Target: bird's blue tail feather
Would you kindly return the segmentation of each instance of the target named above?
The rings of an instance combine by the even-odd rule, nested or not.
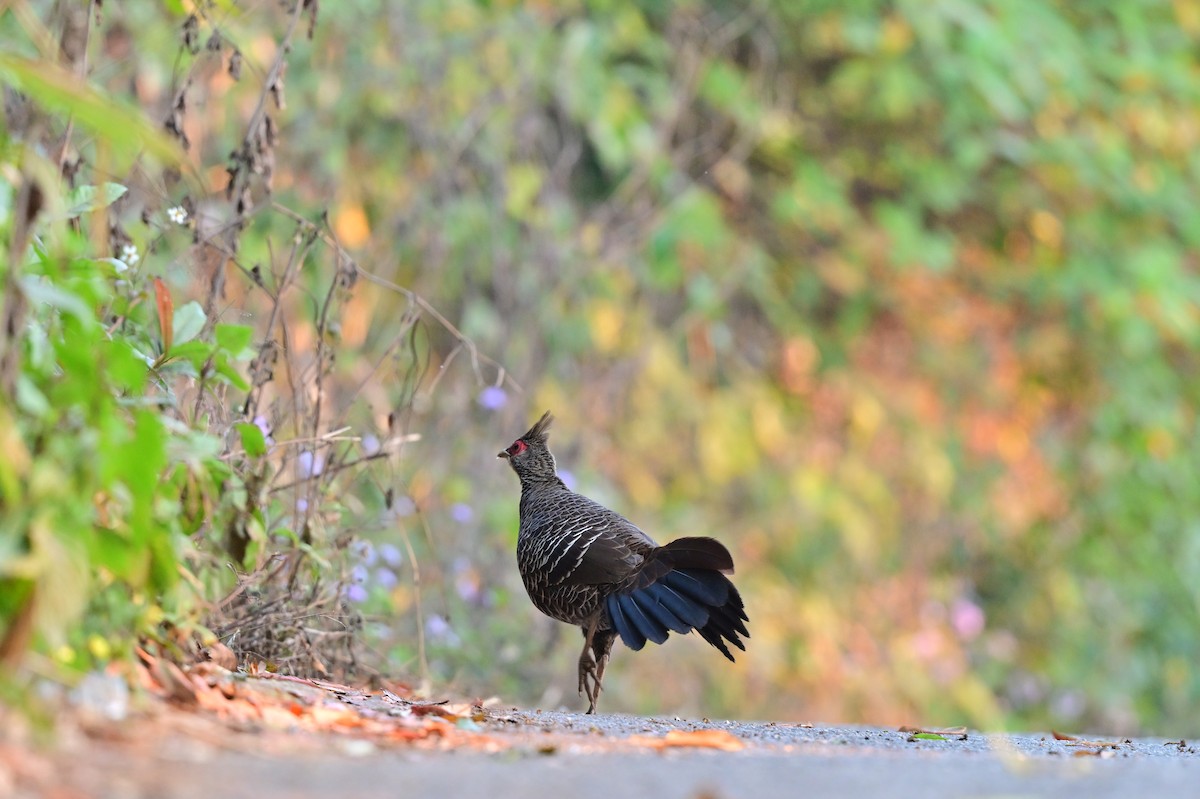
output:
[[[635,650],[642,649],[647,640],[661,645],[672,631],[683,634],[695,629],[707,641],[732,660],[726,641],[743,650],[744,645],[738,636],[750,637],[745,625],[746,617],[741,597],[727,577],[717,571],[701,569],[676,569],[668,572],[652,584],[628,592],[611,595],[606,599],[606,608],[613,627],[627,646]]]

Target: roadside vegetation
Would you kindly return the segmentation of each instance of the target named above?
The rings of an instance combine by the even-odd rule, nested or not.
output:
[[[1198,177],[1200,16],[1188,2],[1109,5],[1019,2],[511,3],[359,0],[282,2],[0,2],[0,282],[0,685],[7,701],[27,703],[45,681],[73,684],[89,673],[131,674],[138,647],[156,659],[205,660],[221,645],[275,673],[368,679],[381,673],[517,702],[574,702],[561,633],[528,605],[513,565],[517,489],[494,453],[551,408],[563,477],[662,538],[714,533],[733,549],[755,635],[737,668],[686,644],[622,659],[606,679],[608,707],[719,716],[1197,732],[1200,559]]]

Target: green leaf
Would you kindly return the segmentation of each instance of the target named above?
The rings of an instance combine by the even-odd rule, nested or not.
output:
[[[249,456],[257,458],[266,454],[267,448],[264,434],[258,425],[251,423],[239,423],[235,425],[239,432],[243,448]]]
[[[224,324],[217,324],[214,329],[215,338],[218,348],[224,350],[232,357],[236,359],[250,357],[254,354],[251,345],[254,331],[252,327],[242,325]]]
[[[67,217],[72,218],[77,217],[86,212],[106,208],[122,196],[128,191],[127,187],[116,183],[107,182],[98,187],[90,185],[79,186],[72,190],[67,199],[68,206]]]
[[[245,391],[250,387],[249,383],[245,378],[235,367],[230,364],[228,360],[224,355],[220,355],[216,360],[214,364],[215,372],[226,379],[229,383],[240,390]]]
[[[192,340],[201,332],[207,320],[204,311],[198,302],[192,301],[175,310],[173,322],[175,344],[182,344]]]
[[[543,180],[542,170],[535,164],[515,164],[508,169],[506,177],[507,191],[505,206],[509,214],[516,219],[524,221],[528,220],[542,186]]]
[[[86,323],[95,323],[95,315],[92,309],[77,295],[63,289],[51,282],[38,276],[28,275],[21,279],[21,286],[27,297],[33,304],[45,304],[58,310],[71,315]]]
[[[152,155],[164,164],[175,164],[183,161],[183,155],[177,143],[165,134],[158,123],[152,121],[144,114],[80,79],[72,72],[46,59],[33,59],[6,53],[0,55],[0,82],[12,86],[25,94],[37,104],[51,111],[71,116],[78,127],[112,146],[122,161],[131,161],[143,152]],[[119,173],[125,168],[121,163],[110,167]]]
[[[46,396],[28,375],[20,373],[17,377],[15,388],[15,398],[18,409],[36,418],[43,418],[49,416],[52,408]]]
[[[915,733],[910,736],[910,740],[928,740],[944,741],[948,740],[944,736],[934,733],[922,732],[920,733]]]
[[[126,340],[115,340],[107,343],[104,348],[106,369],[116,388],[136,395],[143,390],[148,373],[147,365]]]
[[[193,340],[182,344],[173,345],[169,355],[171,360],[186,360],[193,363],[199,368],[207,358],[212,355],[213,348],[210,343],[199,340]]]
[[[144,581],[148,563],[148,554],[144,548],[134,545],[124,536],[111,530],[100,528],[92,539],[90,553],[92,562],[96,565],[102,566],[115,576],[132,584],[139,585]]]
[[[222,439],[204,432],[194,431],[185,427],[177,428],[168,423],[167,427],[171,434],[168,443],[168,451],[172,461],[185,461],[196,470],[205,469],[214,474],[217,481],[222,481],[230,476],[228,466],[218,459],[224,447]]]

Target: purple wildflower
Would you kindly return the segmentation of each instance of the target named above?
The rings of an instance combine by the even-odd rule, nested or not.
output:
[[[500,386],[490,386],[483,389],[477,397],[477,401],[479,405],[488,410],[494,411],[500,409],[506,404],[508,399],[507,394]]]
[[[392,567],[397,567],[403,563],[403,555],[397,547],[389,543],[384,543],[378,547],[379,554],[383,561]]]
[[[312,451],[306,450],[300,452],[297,457],[296,466],[299,479],[306,479],[320,474],[323,465],[319,457],[315,457]]]
[[[262,433],[265,444],[269,447],[274,445],[275,441],[271,434],[271,427],[266,417],[262,415],[257,415],[251,422],[258,427]]]
[[[411,516],[416,510],[415,502],[409,496],[399,496],[394,499],[392,507],[393,514],[397,517],[404,517]]]
[[[355,557],[362,563],[369,567],[374,565],[378,558],[378,554],[372,542],[360,539],[354,542],[351,546],[351,550]]]
[[[466,558],[460,557],[453,562],[454,582],[456,593],[465,601],[472,604],[479,601],[482,591],[481,579],[478,572]]]
[[[431,614],[426,621],[426,632],[430,639],[444,643],[450,646],[457,646],[461,640],[444,617],[438,614]]]
[[[957,599],[951,609],[951,623],[959,637],[966,641],[972,640],[983,632],[986,622],[985,612],[978,604],[966,599]]]

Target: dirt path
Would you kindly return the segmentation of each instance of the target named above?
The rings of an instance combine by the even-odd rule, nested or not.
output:
[[[65,724],[58,745],[49,753],[0,747],[0,796],[110,797],[114,799],[197,798],[460,796],[532,799],[543,797],[698,799],[705,797],[809,797],[1050,796],[1127,797],[1145,795],[1192,795],[1200,791],[1200,751],[1185,742],[1157,738],[1136,740],[1057,740],[1050,734],[990,736],[955,730],[936,737],[891,729],[581,714],[413,701],[390,691],[367,693],[329,684],[211,673],[181,676],[189,682],[171,687],[171,702],[155,701],[119,723],[96,718]]]

